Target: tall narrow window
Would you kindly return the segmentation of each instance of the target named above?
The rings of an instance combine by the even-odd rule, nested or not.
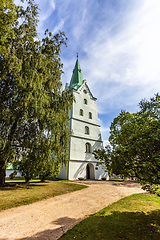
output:
[[[89,119],[92,119],[92,114],[93,113],[89,112]]]
[[[84,99],[84,104],[88,105],[87,104],[87,99]]]
[[[91,151],[91,144],[90,143],[86,143],[85,145],[86,149],[86,153],[90,153]]]
[[[80,109],[80,115],[83,116],[83,109]]]
[[[85,134],[88,134],[89,136],[89,127],[87,126],[85,126]]]

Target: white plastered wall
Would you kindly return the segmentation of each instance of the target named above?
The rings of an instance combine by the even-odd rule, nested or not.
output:
[[[94,98],[87,85],[85,80],[83,84],[77,91],[73,89],[73,93],[75,98],[75,102],[73,102],[72,109],[69,114],[70,120],[70,128],[72,131],[70,142],[70,157],[68,173],[68,179],[72,180],[80,177],[87,178],[87,164],[90,163],[90,167],[94,170],[94,179],[100,179],[104,177],[108,178],[108,174],[103,170],[101,165],[97,167],[95,162],[97,162],[92,153],[95,149],[103,148],[103,143],[101,139],[101,134],[100,127],[98,124],[97,107],[96,102],[96,98]],[[90,142],[91,148],[91,153],[86,153],[85,144]],[[85,134],[85,126],[89,127],[89,134]],[[83,111],[83,116],[80,115],[80,109],[84,110]],[[89,112],[93,113],[92,114],[92,119],[89,118]],[[83,103],[85,98],[87,100],[87,104]]]
[[[70,160],[69,167],[69,179],[71,180],[78,179],[79,177],[83,177],[85,180],[87,176],[87,166],[88,162],[83,161],[81,162],[77,161],[76,163],[76,161],[72,161],[72,163]],[[108,176],[107,172],[106,172],[103,170],[101,165],[99,166],[97,166],[95,162],[91,162],[92,165],[93,163],[94,171],[95,179],[99,179],[99,181],[102,177],[106,177],[107,181],[108,180]]]

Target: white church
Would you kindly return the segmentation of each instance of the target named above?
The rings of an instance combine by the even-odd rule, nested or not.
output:
[[[100,126],[98,122],[96,99],[91,92],[87,84],[86,80],[83,80],[83,78],[79,62],[77,56],[77,60],[73,72],[71,79],[70,84],[66,84],[67,89],[72,89],[75,100],[73,103],[71,110],[69,114],[69,127],[71,131],[69,151],[69,160],[67,166],[67,168],[63,167],[60,174],[57,177],[61,179],[75,180],[82,176],[85,179],[100,179],[105,176],[108,180],[108,174],[103,170],[101,165],[97,167],[97,161],[92,153],[94,150],[98,149],[103,148],[103,144],[101,136]]]

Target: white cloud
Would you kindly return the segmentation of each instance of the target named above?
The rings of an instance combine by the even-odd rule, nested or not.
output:
[[[39,6],[40,10],[41,8],[40,15],[40,21],[46,21],[44,20],[48,19],[55,9],[55,1],[53,0],[44,0],[46,1],[42,0],[38,0],[40,1],[36,1]]]
[[[58,33],[57,32],[61,29],[62,29],[64,24],[64,20],[62,19],[60,23],[53,29],[52,34]]]
[[[115,34],[109,35],[110,29],[106,28],[105,21],[102,28],[100,28],[93,38],[88,40],[84,47],[84,51],[88,54],[88,59],[83,59],[83,66],[89,66],[89,69],[85,69],[85,74],[91,87],[93,90],[101,105],[101,112],[106,111],[107,107],[113,107],[125,106],[138,103],[141,98],[152,96],[154,92],[158,91],[160,88],[160,70],[159,66],[160,58],[160,36],[159,32],[160,26],[160,16],[159,12],[160,8],[160,2],[156,0],[152,2],[147,0],[142,2],[143,4],[133,11],[131,15],[126,13],[125,20],[125,24]],[[112,27],[114,27],[113,23]]]
[[[55,5],[56,7],[55,2],[54,0],[49,0],[50,4],[51,7],[52,5],[52,9],[55,10]]]

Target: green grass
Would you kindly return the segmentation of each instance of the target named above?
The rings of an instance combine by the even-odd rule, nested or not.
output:
[[[85,239],[90,240],[124,240],[156,240],[160,239],[160,197],[154,195],[140,194],[136,194],[126,197],[114,203],[79,223],[74,228],[70,230],[66,233],[59,239],[64,240],[70,240],[74,239],[79,240]]]
[[[15,180],[6,180],[7,183],[10,185],[1,189],[0,190],[0,211],[14,207],[18,206],[23,205],[29,204],[40,200],[45,199],[59,195],[82,189],[87,187],[87,186],[71,183],[69,183],[61,181],[48,181],[48,180],[44,183],[42,183],[38,180],[33,180],[28,184],[26,184],[24,180],[21,178],[19,178]]]

